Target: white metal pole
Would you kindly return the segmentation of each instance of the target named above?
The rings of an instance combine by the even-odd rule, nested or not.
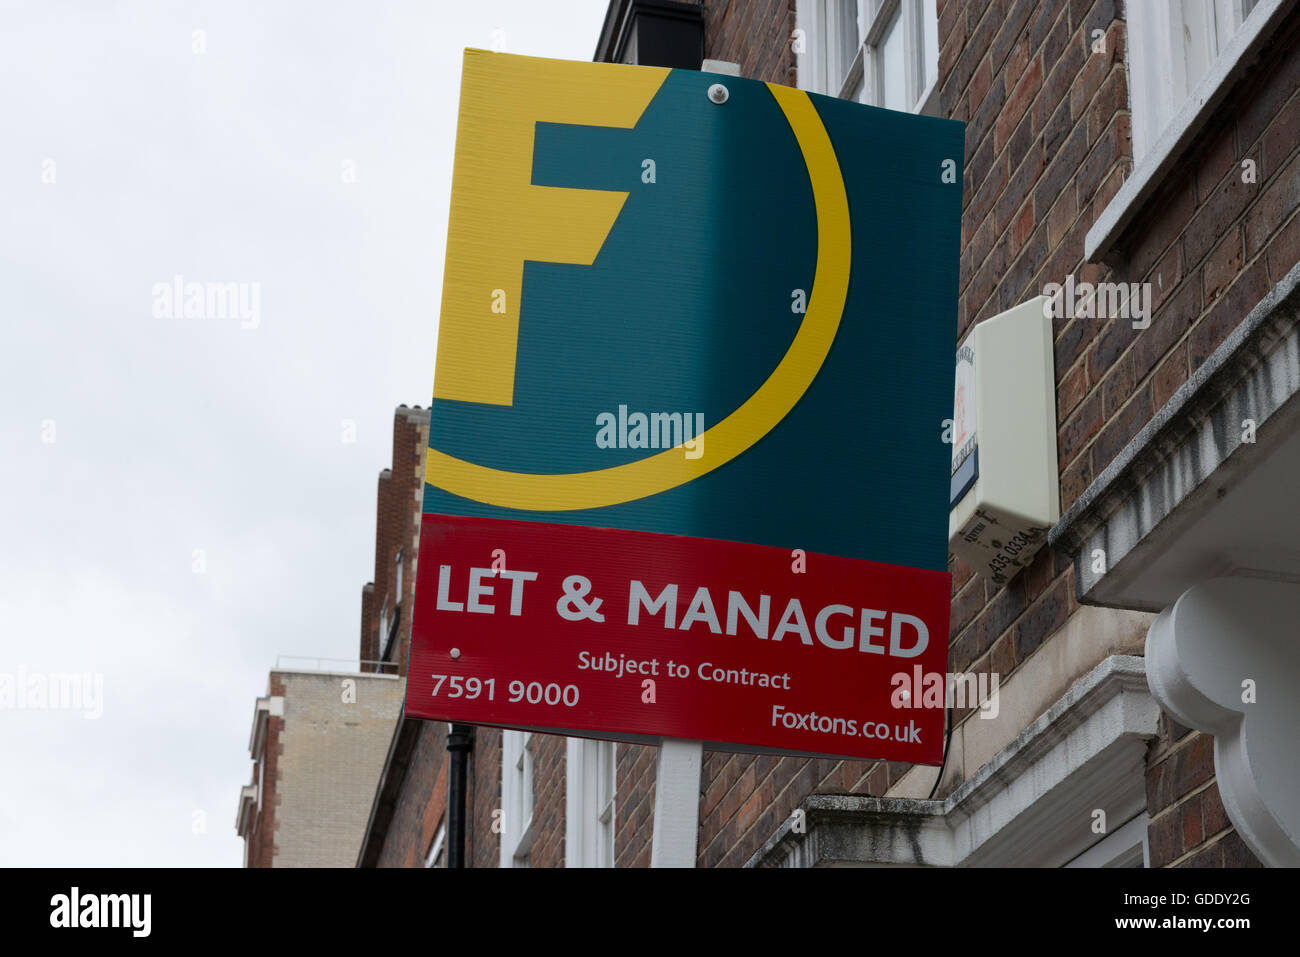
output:
[[[702,742],[696,740],[662,739],[657,764],[651,862],[651,867],[670,867],[693,868],[696,862],[702,758]]]

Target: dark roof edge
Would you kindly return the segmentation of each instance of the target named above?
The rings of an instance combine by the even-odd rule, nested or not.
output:
[[[593,58],[594,62],[620,63],[625,48],[632,18],[637,11],[651,11],[665,17],[703,22],[703,5],[697,0],[610,0]]]
[[[593,56],[593,62],[613,62],[613,48],[615,39],[623,32],[621,26],[626,14],[629,4],[629,0],[610,0],[598,39],[597,46]]]

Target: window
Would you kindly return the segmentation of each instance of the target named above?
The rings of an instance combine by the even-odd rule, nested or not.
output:
[[[424,867],[429,868],[446,868],[445,844],[446,832],[444,819],[439,825],[425,858]]]
[[[384,660],[388,637],[389,625],[388,598],[385,596],[380,613],[378,643],[377,647],[379,660]]]
[[[1149,856],[1147,839],[1149,818],[1147,812],[1142,812],[1083,852],[1065,864],[1066,868],[1144,868],[1148,866]]]
[[[1122,239],[1159,191],[1169,171],[1182,161],[1210,120],[1222,107],[1229,90],[1250,71],[1262,51],[1283,26],[1295,6],[1292,0],[1149,0],[1126,3],[1127,29],[1126,49],[1134,159],[1133,170],[1084,236],[1084,259],[1095,262],[1123,256]]]
[[[528,867],[533,827],[533,736],[531,732],[502,730],[502,826],[499,862],[501,867]]]
[[[801,88],[899,111],[936,113],[938,101],[937,67],[938,59],[938,30],[936,0],[799,0],[797,14],[804,41],[798,51],[798,75]]]
[[[1128,47],[1127,51],[1132,117],[1134,160],[1139,161],[1160,138],[1256,6],[1258,0],[1152,0],[1148,2],[1127,4]]]
[[[566,769],[566,867],[614,867],[615,806],[615,742],[599,741],[571,738],[567,742]]]
[[[396,556],[396,605],[400,608],[403,597],[403,551],[399,550]]]

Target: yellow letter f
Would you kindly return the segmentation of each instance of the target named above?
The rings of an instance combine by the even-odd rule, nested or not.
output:
[[[601,248],[628,194],[623,192],[538,186],[531,183],[535,124],[539,122],[633,128],[666,77],[667,69],[551,60],[465,50],[434,389],[435,398],[510,406],[513,400],[524,260],[590,265]]]

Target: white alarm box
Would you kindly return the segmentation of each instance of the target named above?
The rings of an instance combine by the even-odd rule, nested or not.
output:
[[[1046,542],[1048,531],[1059,518],[1053,330],[1048,297],[1041,296],[976,325],[957,352],[952,439],[953,445],[949,535],[949,549],[976,571],[1000,585],[1010,581]]]

